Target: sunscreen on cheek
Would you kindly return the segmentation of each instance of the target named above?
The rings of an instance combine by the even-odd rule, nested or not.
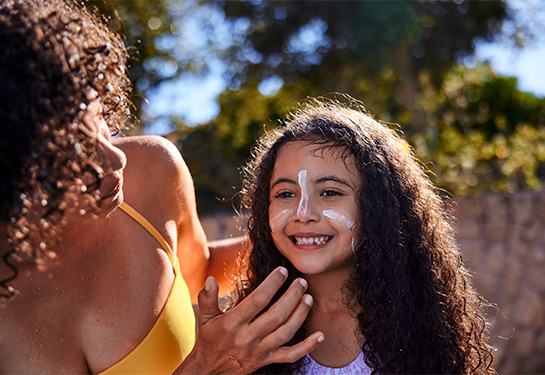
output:
[[[323,215],[340,224],[344,227],[350,230],[353,229],[354,225],[355,225],[355,221],[340,213],[334,210],[325,210],[321,212]]]
[[[340,213],[334,210],[325,210],[321,213],[333,221],[338,223],[342,226],[351,231],[355,225],[355,221]],[[355,238],[354,233],[352,233],[351,244],[351,249],[354,255],[356,255],[355,246]]]
[[[308,199],[307,182],[307,170],[301,170],[298,174],[298,181],[301,192],[301,195],[297,211],[297,215],[300,219],[302,215],[305,216],[307,212]]]
[[[269,222],[271,230],[271,232],[275,232],[278,230],[280,230],[290,222],[293,217],[293,210],[291,209],[284,209],[277,213],[272,217],[270,218]]]

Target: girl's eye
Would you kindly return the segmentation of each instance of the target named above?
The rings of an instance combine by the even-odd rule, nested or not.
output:
[[[321,195],[324,196],[328,197],[344,195],[340,192],[335,190],[324,190]]]
[[[295,194],[289,191],[278,191],[280,192],[276,193],[275,198],[281,198],[281,199],[293,197],[295,196]]]

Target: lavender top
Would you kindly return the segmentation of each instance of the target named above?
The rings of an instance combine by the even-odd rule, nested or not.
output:
[[[307,375],[370,375],[372,371],[365,363],[363,353],[359,353],[361,354],[352,362],[345,367],[337,368],[326,367],[321,365],[314,360],[311,356],[307,355],[306,358],[311,362],[302,368],[304,374]]]

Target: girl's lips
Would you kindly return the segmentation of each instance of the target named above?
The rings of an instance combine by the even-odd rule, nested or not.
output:
[[[323,246],[327,244],[333,237],[328,235],[293,235],[289,237],[293,243],[297,246]]]

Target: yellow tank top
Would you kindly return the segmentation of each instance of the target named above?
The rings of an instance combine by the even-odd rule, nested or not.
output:
[[[157,230],[139,213],[124,202],[119,207],[149,232],[161,245],[170,258],[173,265],[175,276],[173,285],[166,303],[155,324],[143,340],[125,357],[117,363],[103,372],[101,374],[172,374],[193,348],[195,341],[195,318],[188,288],[182,276],[177,258],[169,245]]]

